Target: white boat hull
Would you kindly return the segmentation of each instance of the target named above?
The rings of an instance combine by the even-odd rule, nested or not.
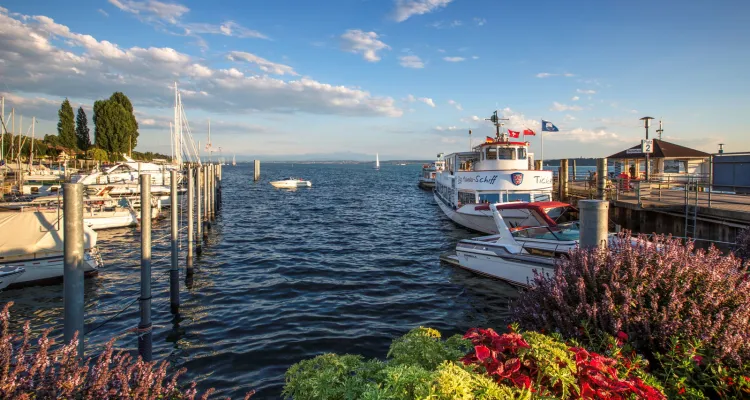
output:
[[[307,187],[311,187],[311,182],[307,181],[273,181],[275,182],[271,182],[271,185],[277,188],[290,188]]]
[[[456,253],[459,265],[463,268],[479,274],[503,280],[515,285],[529,287],[533,281],[535,272],[551,276],[554,274],[554,266],[551,259],[545,263],[540,257],[540,262],[531,262],[522,258],[514,259],[513,256],[501,257],[490,251],[465,251],[458,247]]]
[[[13,267],[7,266],[5,267],[0,267],[0,291],[6,288],[10,285],[16,282],[21,275],[25,273],[25,269],[18,267]]]
[[[22,267],[26,271],[8,286],[14,287],[29,284],[38,284],[49,283],[61,279],[64,274],[64,259],[62,254],[58,254],[45,257],[20,259],[16,261],[12,260],[5,261],[0,266]],[[97,255],[92,256],[88,251],[84,256],[84,274],[89,275],[97,273],[101,263]]]

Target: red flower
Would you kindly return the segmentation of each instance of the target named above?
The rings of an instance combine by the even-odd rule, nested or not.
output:
[[[481,362],[482,362],[489,357],[490,357],[490,350],[486,346],[482,345],[478,346],[475,346],[475,350],[477,359]]]
[[[683,387],[678,390],[678,394],[680,394],[681,395],[686,393],[686,391],[684,387]]]
[[[702,363],[703,357],[699,355],[695,355],[693,358],[694,361],[699,365],[703,364]]]
[[[628,335],[625,333],[621,331],[618,331],[616,335],[617,339],[617,343],[620,345],[624,344],[628,339]]]

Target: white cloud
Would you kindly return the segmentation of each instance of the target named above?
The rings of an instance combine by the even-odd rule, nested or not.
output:
[[[109,14],[104,10],[100,8],[100,9],[97,10],[99,13],[106,17],[109,17]]]
[[[594,94],[596,94],[596,91],[594,90],[590,90],[576,89],[577,93],[593,95]]]
[[[274,79],[265,75],[243,72],[234,68],[219,69],[171,48],[140,47],[122,48],[115,43],[100,41],[89,35],[76,33],[44,16],[14,18],[0,13],[0,73],[6,91],[37,94],[45,98],[61,99],[69,95],[92,103],[96,99],[105,98],[115,91],[124,90],[137,107],[171,107],[173,98],[170,87],[177,80],[183,91],[183,101],[193,108],[211,112],[236,113],[259,111],[287,113],[300,111],[316,114],[357,115],[368,116],[401,116],[403,112],[391,97],[379,97],[359,88],[328,84],[306,77],[293,80]],[[270,72],[279,67],[286,73],[281,64],[263,64]]]
[[[570,99],[573,101],[577,101],[581,98],[578,96],[574,96]]]
[[[455,20],[450,23],[450,27],[458,27],[463,25],[463,22],[459,20]]]
[[[483,120],[483,119],[477,116],[468,116],[470,117],[461,118],[460,121],[466,123],[478,122]]]
[[[545,135],[545,140],[555,141],[589,143],[602,143],[606,144],[621,143],[630,143],[632,140],[614,133],[601,128],[589,129],[577,128],[572,130],[568,130],[562,129],[558,132],[556,132]]]
[[[139,1],[127,0],[108,0],[111,4],[123,11],[131,13],[147,19],[158,19],[172,24],[176,24],[180,17],[190,11],[186,6],[174,3],[165,3],[154,0]]]
[[[572,115],[566,114],[563,119],[566,122],[570,122],[575,120],[577,119],[573,116]]]
[[[442,59],[448,62],[461,62],[465,60],[465,58],[463,57],[445,57]]]
[[[581,111],[582,107],[574,105],[567,105],[556,102],[553,102],[553,106],[549,109],[555,111]]]
[[[203,23],[193,23],[184,25],[184,27],[188,33],[201,34],[218,34],[231,37],[244,38],[248,38],[269,39],[267,36],[255,30],[248,29],[233,21],[226,21],[219,25]]]
[[[410,94],[404,100],[405,102],[412,103],[416,101],[416,97],[414,95]]]
[[[420,15],[428,13],[440,8],[446,7],[453,0],[396,0],[396,7],[392,14],[393,19],[398,22],[402,22],[415,15]]]
[[[575,75],[571,73],[565,73],[559,74],[543,72],[541,73],[536,74],[537,79],[538,78],[545,78],[557,76],[570,77],[574,77]]]
[[[362,54],[365,60],[371,62],[376,62],[381,59],[377,52],[383,50],[389,50],[391,47],[378,39],[379,35],[374,32],[365,32],[361,30],[350,30],[341,35],[342,43],[342,49],[347,52]]]
[[[407,55],[399,57],[400,65],[407,68],[416,68],[414,69],[424,68],[424,62],[418,56],[414,55]]]
[[[227,57],[229,60],[236,61],[243,61],[258,65],[259,69],[265,72],[277,75],[289,75],[298,76],[299,74],[295,72],[293,68],[289,66],[272,62],[250,53],[238,51],[231,51]]]
[[[522,130],[525,128],[530,128],[536,130],[541,126],[541,122],[536,119],[529,119],[523,114],[507,107],[497,111],[502,118],[507,118],[507,121],[503,121],[505,127],[514,130]],[[494,126],[488,119],[489,117],[470,116],[461,119],[461,122],[472,124],[477,123],[493,130],[491,133],[494,132]]]
[[[450,134],[455,132],[456,131],[463,130],[466,128],[462,128],[455,126],[437,126],[433,128],[433,133],[442,134]]]
[[[443,49],[438,49],[437,51],[440,53],[445,53],[445,50]]]
[[[473,19],[477,26],[482,26],[486,24],[486,19],[484,18],[479,18],[477,17]]]
[[[437,107],[436,106],[436,105],[433,100],[434,99],[423,97],[416,99],[433,108]]]
[[[455,107],[457,110],[462,111],[463,109],[462,105],[453,100],[448,100],[448,104],[449,104]]]
[[[473,58],[474,60],[479,59],[479,56],[472,56],[472,60]]]

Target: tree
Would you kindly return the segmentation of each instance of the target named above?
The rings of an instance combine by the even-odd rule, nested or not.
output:
[[[76,129],[77,145],[79,149],[84,151],[88,150],[91,145],[90,137],[89,135],[90,131],[87,125],[87,117],[82,107],[79,107],[76,119]]]
[[[57,127],[60,145],[66,148],[74,150],[78,149],[77,144],[73,110],[67,97],[62,103],[59,112],[58,111],[59,121]]]
[[[87,152],[87,156],[92,159],[99,162],[105,162],[109,161],[108,157],[107,152],[99,148],[92,148]]]
[[[123,153],[127,152],[129,148],[129,139],[137,129],[134,125],[134,119],[130,113],[121,105],[117,102],[109,99],[107,100],[99,100],[94,103],[94,113],[93,120],[95,124],[95,141],[97,146],[110,154],[110,159],[120,159]]]
[[[130,121],[129,128],[130,130],[125,133],[126,139],[127,148],[132,150],[136,147],[137,143],[137,139],[139,135],[138,128],[138,124],[135,117],[134,112],[133,106],[128,97],[121,92],[114,92],[110,98],[110,100],[115,102],[120,105],[128,112]]]

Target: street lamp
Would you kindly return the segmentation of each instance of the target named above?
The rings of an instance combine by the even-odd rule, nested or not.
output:
[[[654,119],[653,117],[647,117],[649,116],[639,119],[645,122],[644,123],[644,124],[646,132],[646,139],[647,141],[649,137],[649,133],[650,121]],[[646,153],[645,170],[646,168],[645,175],[646,181],[648,181],[650,177],[650,158],[649,153]]]

